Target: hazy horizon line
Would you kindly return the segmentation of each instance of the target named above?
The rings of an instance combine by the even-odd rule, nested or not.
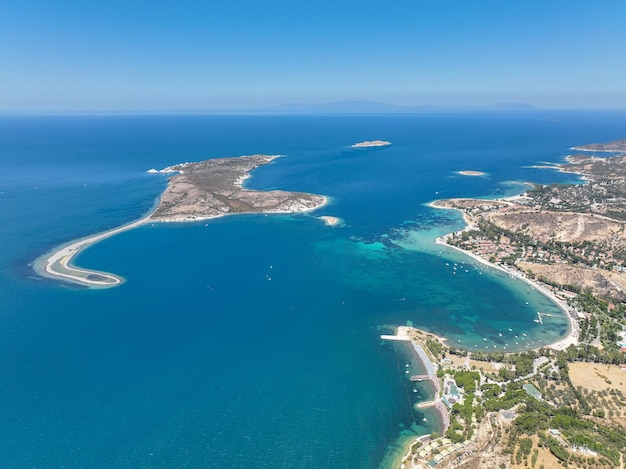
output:
[[[565,108],[505,109],[482,109],[478,107],[442,107],[429,109],[383,110],[285,110],[266,108],[242,108],[204,109],[200,110],[190,109],[131,109],[127,110],[121,109],[47,110],[0,110],[0,116],[43,116],[48,115],[52,116],[89,115],[99,116],[116,115],[223,115],[227,114],[236,115],[357,115],[361,114],[365,115],[386,114],[392,115],[465,112],[488,113],[500,113],[513,112],[522,113],[591,111],[606,112],[610,111],[619,112],[626,111],[626,108],[603,108],[587,107]]]

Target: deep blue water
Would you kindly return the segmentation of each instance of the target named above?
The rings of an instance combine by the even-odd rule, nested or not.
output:
[[[411,322],[469,348],[514,346],[508,327],[539,345],[567,333],[567,322],[557,319],[542,327],[532,321],[537,310],[558,312],[546,299],[515,280],[469,263],[464,256],[433,246],[433,237],[462,227],[459,214],[431,209],[424,204],[439,197],[496,196],[524,191],[519,181],[572,182],[570,175],[527,167],[545,161],[560,161],[571,146],[625,137],[626,112],[560,112],[560,124],[550,124],[547,111],[520,113],[452,113],[385,116],[220,116],[0,117],[0,430],[0,467],[377,467],[400,436],[437,430],[436,414],[412,411],[414,400],[428,398],[428,388],[412,394],[404,369],[411,355],[380,341],[381,327]],[[331,204],[309,215],[236,216],[200,223],[146,225],[96,244],[78,257],[77,264],[122,275],[127,281],[118,288],[89,290],[36,276],[31,262],[60,244],[137,219],[151,209],[167,180],[145,171],[181,162],[257,153],[287,155],[254,172],[249,187],[306,191],[332,196]],[[351,149],[352,142],[381,138],[394,142],[389,148]],[[324,215],[340,216],[345,224],[331,229],[314,217]],[[465,168],[489,173],[484,177],[462,177],[454,172]],[[446,264],[465,263],[462,273],[455,276]]]

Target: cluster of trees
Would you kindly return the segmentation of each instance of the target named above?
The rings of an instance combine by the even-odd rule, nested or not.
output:
[[[466,350],[458,349],[454,347],[450,347],[448,351],[450,354],[465,357],[467,357],[469,352]]]
[[[516,455],[516,462],[518,465],[522,463],[522,459],[527,462],[529,456],[530,456],[533,445],[532,439],[528,438],[520,438],[518,441],[518,446],[519,448]]]
[[[472,371],[455,371],[453,375],[458,386],[464,389],[465,393],[462,404],[457,402],[452,406],[450,420],[450,425],[445,435],[448,438],[454,443],[460,442],[469,439],[473,435],[472,420],[474,414],[479,421],[482,416],[483,412],[481,407],[475,403],[475,392],[480,381],[480,373]]]
[[[510,383],[502,396],[494,395],[486,396],[482,404],[486,411],[497,411],[511,408],[518,404],[525,402],[529,398],[528,394],[524,391],[519,383]]]
[[[625,363],[626,359],[625,355],[619,352],[619,350],[601,350],[596,347],[586,344],[582,344],[578,346],[570,345],[565,352],[569,361],[581,361],[608,364],[616,364]]]
[[[555,407],[545,402],[528,397],[518,409],[518,416],[514,422],[516,434],[539,434],[542,442],[561,461],[566,462],[571,457],[568,451],[555,439],[544,433],[549,428],[556,428],[560,430],[566,440],[575,445],[584,446],[603,455],[613,464],[619,464],[620,454],[626,446],[626,432],[625,428],[606,425],[600,421],[592,421],[588,416],[604,417],[597,412],[597,405],[590,405],[589,401],[590,397],[584,395],[584,388],[574,388],[569,378],[567,356],[566,352],[558,352],[557,357],[557,364],[562,381],[568,388],[557,393],[560,398],[567,394],[573,398],[569,402],[560,402],[565,405]],[[488,409],[488,400],[484,405]],[[617,397],[618,393],[612,393]],[[594,398],[594,404],[598,404]]]
[[[601,423],[582,419],[575,410],[567,408],[560,408],[551,423],[557,428],[561,429],[563,433],[572,444],[585,447],[602,454],[615,464],[619,466],[620,454],[626,446],[626,432],[620,427],[612,428]]]
[[[509,436],[509,453],[516,442],[520,445],[516,457],[518,464],[530,455],[532,445],[521,436],[536,434],[540,436],[540,445],[548,448],[553,455],[566,464],[571,458],[569,451],[556,439],[545,432],[550,428],[559,429],[564,438],[572,444],[586,447],[603,455],[614,465],[619,465],[620,453],[626,446],[626,434],[623,429],[611,427],[583,418],[576,409],[565,407],[556,408],[530,397],[526,403],[518,408],[518,417],[514,420],[514,425]]]
[[[589,319],[579,321],[579,342],[585,344],[592,341],[596,338],[598,330],[598,323],[597,319],[595,315],[591,315]]]
[[[608,408],[608,417],[611,418],[624,414],[626,415],[626,397],[620,389],[613,388],[601,390],[600,391],[592,390],[579,386],[581,392],[590,403],[591,407],[594,409],[593,414],[604,419],[605,415],[604,409]],[[603,378],[608,385],[613,384],[607,377],[600,374],[599,376]],[[602,411],[602,415],[597,414]]]
[[[597,297],[585,291],[569,301],[570,305],[591,315],[590,321],[581,321],[581,330],[579,338],[583,344],[579,348],[576,359],[596,361],[604,363],[623,363],[626,359],[619,351],[618,341],[620,337],[617,333],[626,328],[626,305],[615,300],[609,301]],[[599,327],[600,332],[599,337],[603,347],[602,351],[590,346],[586,343],[595,339]]]
[[[473,371],[456,371],[453,376],[458,386],[463,388],[466,393],[472,393],[476,391],[477,385],[480,381],[480,376],[479,372]]]
[[[435,358],[437,358],[445,356],[445,347],[437,340],[427,337],[424,341],[425,345]]]
[[[451,413],[451,426],[446,433],[446,436],[456,443],[471,438],[473,433],[473,429],[471,424],[472,420],[472,415],[476,413],[477,408],[474,404],[474,400],[475,396],[473,392],[465,394],[463,404],[456,403],[452,406]],[[459,422],[458,418],[462,419],[463,423]]]
[[[479,361],[484,361],[488,362],[493,361],[503,363],[509,365],[513,365],[513,367],[502,367],[499,372],[499,378],[504,381],[528,375],[533,371],[533,360],[544,354],[533,351],[529,351],[513,354],[509,354],[502,352],[487,352],[477,351],[472,353],[472,359]]]
[[[499,244],[501,235],[505,234],[505,230],[499,227],[493,223],[480,218],[477,224],[477,229],[464,231],[458,237],[457,233],[453,233],[452,237],[450,240],[450,244],[458,245],[476,238],[481,238],[491,240],[497,245]]]
[[[604,215],[614,218],[623,218],[623,212],[619,209],[624,207],[626,195],[623,184],[615,184],[613,179],[607,179],[582,185],[558,184],[552,184],[544,186],[538,186],[528,191],[528,195],[533,199],[533,203],[545,209],[555,211],[572,211],[582,213],[593,213],[592,204],[599,204],[607,207],[615,207],[614,211],[607,209]],[[594,171],[594,176],[609,175],[614,174],[614,168],[604,167],[599,172]],[[559,203],[554,203],[552,199],[558,199]],[[616,213],[615,217],[610,215]]]
[[[554,438],[550,436],[545,435],[545,432],[541,441],[544,445],[548,447],[551,453],[555,456],[561,461],[567,463],[569,458],[569,454],[567,450]]]
[[[445,436],[454,442],[462,441],[471,437],[473,431],[471,423],[474,414],[479,422],[485,412],[516,408],[516,417],[509,435],[507,451],[511,456],[511,461],[528,463],[532,459],[536,464],[538,453],[526,435],[538,434],[540,438],[539,445],[547,448],[564,465],[575,464],[581,456],[572,453],[558,440],[549,435],[547,429],[558,428],[563,438],[570,444],[586,447],[600,455],[596,462],[612,467],[619,464],[620,454],[626,447],[626,429],[602,422],[603,415],[598,412],[607,397],[614,397],[617,406],[622,404],[623,393],[606,391],[605,395],[597,396],[582,388],[574,388],[569,377],[569,361],[578,356],[578,349],[572,346],[566,351],[545,351],[545,354],[552,357],[558,371],[546,378],[541,376],[537,377],[536,385],[546,395],[554,397],[555,405],[530,397],[522,387],[522,382],[511,382],[505,385],[490,383],[480,386],[480,397],[475,395],[476,387],[480,380],[479,372],[472,371],[453,372],[457,385],[467,391],[463,404],[456,403],[452,408],[450,426]],[[498,352],[490,357],[509,361],[523,372],[531,372],[533,359],[544,353],[532,351],[508,356]],[[558,378],[562,386],[555,387],[554,377]],[[548,393],[551,386],[555,392]]]

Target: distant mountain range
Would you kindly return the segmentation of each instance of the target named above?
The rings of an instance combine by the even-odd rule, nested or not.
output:
[[[482,107],[482,109],[489,110],[536,110],[541,109],[533,105],[525,103],[498,103]]]
[[[314,104],[298,103],[289,103],[276,106],[270,109],[277,112],[383,112],[407,112],[437,110],[483,110],[487,111],[496,110],[535,110],[540,109],[530,104],[522,103],[500,103],[484,106],[439,106],[427,105],[407,106],[371,101],[334,101],[323,103]]]

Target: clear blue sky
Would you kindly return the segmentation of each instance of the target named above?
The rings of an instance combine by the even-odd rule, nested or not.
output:
[[[0,4],[0,111],[57,110],[189,110],[270,106],[290,102],[315,103],[338,100],[372,100],[398,104],[479,105],[500,102],[525,102],[548,108],[626,108],[626,2],[622,0],[536,0],[422,0],[360,1],[344,0],[305,2],[293,0],[164,1],[2,0]]]

